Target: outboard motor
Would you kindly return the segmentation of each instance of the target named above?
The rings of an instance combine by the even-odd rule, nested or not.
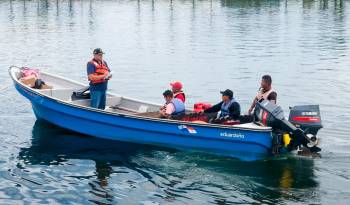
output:
[[[290,110],[289,121],[297,127],[302,129],[305,133],[314,135],[316,136],[318,131],[323,127],[321,121],[321,119],[319,105],[305,105],[303,106],[298,106],[290,107]]]
[[[316,135],[318,130],[322,127],[320,123],[320,114],[318,106],[296,106],[291,108],[291,112],[290,116],[291,122],[285,119],[283,111],[281,107],[274,104],[266,100],[262,101],[257,103],[254,113],[255,121],[263,124],[263,125],[272,127],[274,132],[278,137],[277,141],[278,141],[279,146],[282,142],[282,137],[286,134],[290,135],[291,140],[287,143],[287,148],[289,151],[294,150],[298,148],[302,145],[304,148],[308,148],[310,152],[317,152],[321,150],[320,148],[316,147]]]

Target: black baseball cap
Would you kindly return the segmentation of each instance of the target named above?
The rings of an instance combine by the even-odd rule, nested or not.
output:
[[[101,48],[96,48],[95,50],[94,48],[93,54],[104,54],[104,53]]]
[[[229,89],[224,90],[226,91],[220,91],[220,92],[223,96],[227,96],[231,98],[233,98],[233,91]]]

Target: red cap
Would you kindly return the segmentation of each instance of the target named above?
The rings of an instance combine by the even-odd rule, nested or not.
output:
[[[181,90],[183,86],[181,82],[177,81],[169,84],[173,87],[172,88],[179,90]]]

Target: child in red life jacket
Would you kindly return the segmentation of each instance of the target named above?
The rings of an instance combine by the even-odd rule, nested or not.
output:
[[[171,87],[172,87],[172,91],[174,94],[174,98],[176,98],[180,100],[184,103],[185,103],[185,99],[186,99],[184,92],[182,90],[183,86],[181,82],[177,81],[176,82],[170,83]]]

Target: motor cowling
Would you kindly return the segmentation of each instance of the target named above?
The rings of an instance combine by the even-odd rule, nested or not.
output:
[[[260,122],[261,123],[266,126],[269,126],[273,128],[281,128],[281,121],[285,120],[284,119],[284,113],[281,107],[269,102],[270,101],[264,100],[262,101],[257,103],[256,106],[254,113],[256,121]]]
[[[317,135],[317,132],[323,127],[322,124],[320,113],[319,105],[301,105],[303,106],[298,106],[290,107],[290,111],[289,120],[292,124],[299,128],[301,128],[304,132],[308,134]]]

